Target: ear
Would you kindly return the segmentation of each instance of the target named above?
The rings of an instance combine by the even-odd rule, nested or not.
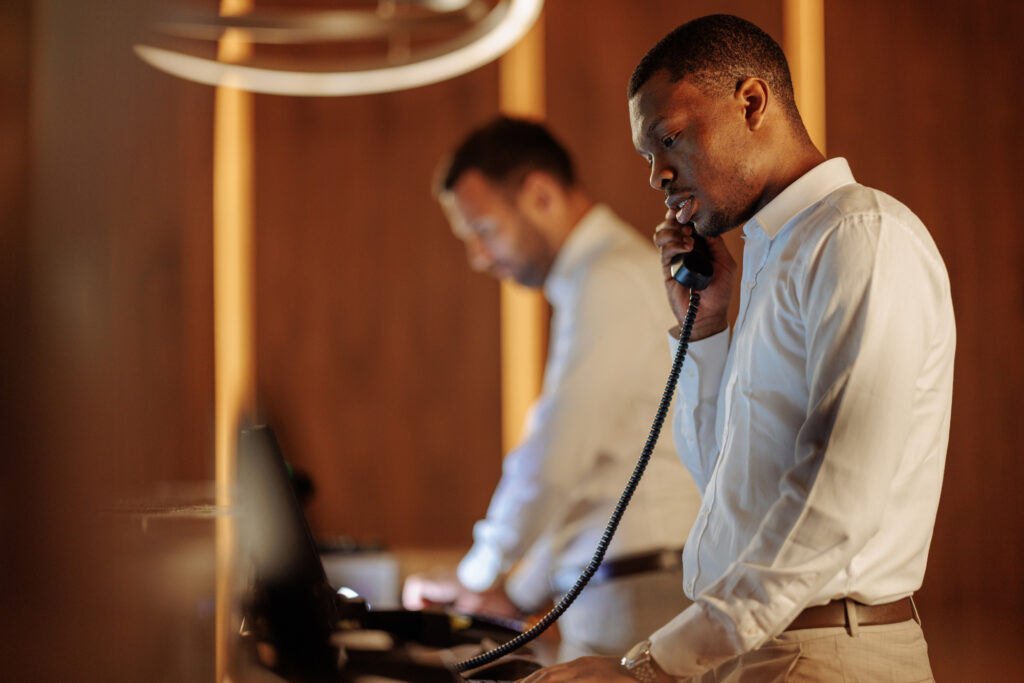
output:
[[[528,218],[536,222],[546,222],[553,214],[559,210],[559,203],[563,195],[563,191],[560,184],[550,175],[542,171],[531,171],[526,175],[521,184],[517,197],[517,204],[520,211]]]
[[[759,129],[763,125],[767,112],[769,99],[773,94],[768,85],[763,79],[755,78],[748,78],[740,82],[734,96],[739,102],[743,108],[744,117],[747,123],[748,128],[752,131]]]

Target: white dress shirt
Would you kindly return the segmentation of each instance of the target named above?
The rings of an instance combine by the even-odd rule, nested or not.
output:
[[[679,452],[704,494],[701,508],[684,550],[684,585],[695,604],[652,636],[652,655],[671,675],[698,674],[779,634],[802,609],[843,597],[874,605],[907,597],[921,585],[942,482],[950,417],[955,331],[949,283],[941,257],[923,224],[905,207],[884,193],[856,184],[844,158],[821,163],[783,191],[745,224],[741,305],[730,345],[728,331],[691,344],[677,396],[674,429]]]
[[[561,248],[543,289],[553,308],[548,358],[541,395],[531,409],[521,443],[505,456],[502,476],[484,518],[474,526],[474,545],[458,567],[459,580],[470,589],[484,590],[517,564],[504,586],[509,596],[522,609],[536,608],[551,595],[551,577],[586,566],[644,445],[671,367],[664,357],[664,331],[673,319],[666,301],[657,253],[651,245],[605,206],[597,205],[577,224]],[[679,461],[668,438],[661,439],[606,556],[681,546],[700,506],[700,496],[693,481]]]

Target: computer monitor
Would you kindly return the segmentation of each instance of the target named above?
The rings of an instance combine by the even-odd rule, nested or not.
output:
[[[238,487],[240,556],[251,572],[251,584],[244,610],[248,628],[274,651],[275,671],[290,678],[303,679],[332,676],[338,671],[339,652],[329,639],[341,618],[341,604],[328,582],[307,523],[294,493],[287,468],[273,431],[265,425],[240,431],[238,453]]]
[[[312,535],[294,491],[288,468],[272,430],[265,425],[241,430],[238,450],[239,554],[252,579],[243,610],[249,642],[272,652],[268,666],[277,674],[291,681],[358,681],[366,675],[423,683],[451,683],[479,679],[474,675],[463,677],[445,667],[455,663],[454,655],[445,656],[441,651],[458,646],[507,641],[519,634],[522,624],[472,615],[450,614],[443,611],[369,610],[364,600],[340,597],[329,584]],[[516,680],[540,667],[533,658],[515,655],[482,670],[479,680]],[[388,648],[337,645],[368,640],[357,636],[369,633],[387,634]]]

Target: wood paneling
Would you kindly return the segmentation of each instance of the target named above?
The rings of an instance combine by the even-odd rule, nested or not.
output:
[[[46,530],[43,522],[17,512],[22,507],[49,498],[33,488],[41,481],[35,474],[33,436],[27,423],[33,417],[29,400],[33,379],[28,362],[32,348],[29,291],[29,220],[30,154],[28,137],[30,128],[30,82],[32,9],[29,0],[0,4],[0,91],[0,173],[0,342],[0,432],[3,436],[4,474],[0,479],[0,541],[5,556],[0,563],[0,601],[7,616],[0,628],[0,637],[6,646],[30,647],[35,632],[21,633],[10,625],[31,617],[32,605],[21,596],[37,594],[33,576],[39,567],[29,553],[42,543],[36,538]],[[13,671],[26,671],[19,657],[12,660]]]
[[[195,617],[194,606],[178,589],[195,586],[185,571],[166,584],[169,566],[149,563],[174,555],[168,545],[137,554],[138,525],[117,511],[125,500],[157,496],[169,481],[207,482],[212,476],[212,377],[209,233],[210,90],[170,78],[143,65],[130,50],[146,6],[133,0],[105,3],[101,10],[88,3],[51,0],[16,4],[22,11],[14,32],[31,43],[24,84],[7,90],[24,123],[30,159],[19,163],[14,202],[24,219],[21,269],[24,287],[11,290],[20,303],[3,331],[25,353],[3,361],[20,367],[3,381],[4,404],[19,402],[12,442],[5,439],[3,600],[6,616],[3,637],[5,652],[14,652],[12,680],[151,680],[157,658],[166,659],[166,636],[176,643],[174,614]],[[5,42],[4,59],[29,43]],[[178,662],[202,660],[202,649]],[[169,666],[187,679],[196,672]]]
[[[256,292],[258,392],[262,418],[275,427],[288,457],[313,476],[317,490],[309,511],[314,530],[323,535],[344,535],[402,545],[458,545],[468,543],[472,522],[483,513],[500,469],[500,439],[497,283],[468,269],[463,252],[430,194],[434,165],[468,128],[497,113],[496,67],[492,65],[448,82],[394,94],[332,99],[258,97],[256,104]]]
[[[0,43],[4,48],[0,53],[0,138],[4,143],[0,148],[0,331],[0,377],[7,390],[0,390],[0,413],[4,427],[5,447],[9,453],[25,453],[32,437],[21,427],[31,417],[24,395],[32,380],[27,361],[32,345],[28,335],[31,316],[29,301],[29,181],[30,165],[28,135],[30,130],[29,95],[29,68],[31,57],[31,6],[27,1],[0,4]],[[0,476],[0,498],[7,501],[18,496],[17,476]],[[13,537],[17,530],[11,516],[0,514],[0,538]],[[22,461],[11,464],[14,474],[20,473],[27,463]]]
[[[36,45],[33,102],[33,226],[31,244],[33,299],[42,349],[38,376],[44,393],[43,416],[57,427],[47,435],[61,451],[89,449],[117,457],[113,488],[144,488],[156,481],[209,478],[213,472],[210,460],[212,387],[210,256],[210,89],[176,80],[146,66],[130,51],[142,10],[133,2],[122,12],[91,12],[79,3],[41,2],[45,29]]]

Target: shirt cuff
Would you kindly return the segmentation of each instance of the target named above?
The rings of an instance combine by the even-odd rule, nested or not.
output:
[[[477,592],[483,592],[493,587],[502,571],[503,560],[501,554],[493,548],[479,543],[474,545],[458,565],[457,576],[461,584],[467,589]]]
[[[684,679],[702,674],[729,659],[742,653],[742,648],[737,647],[729,635],[729,630],[723,628],[714,620],[710,618],[699,603],[694,603],[667,624],[651,635],[651,656],[665,672],[674,677]]]

